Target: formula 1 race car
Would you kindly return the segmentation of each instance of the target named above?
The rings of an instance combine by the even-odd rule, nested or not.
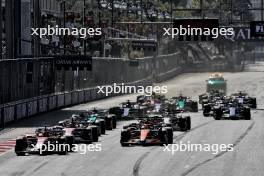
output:
[[[117,118],[122,119],[133,119],[140,116],[144,116],[146,113],[148,109],[148,107],[143,105],[141,105],[135,102],[130,102],[129,100],[126,102],[124,102],[120,104],[120,106],[111,107],[109,110],[109,113],[114,114],[115,114]]]
[[[173,142],[173,131],[172,127],[169,127],[164,124],[163,123],[163,119],[158,118],[154,118],[150,119],[148,118],[144,120],[142,120],[138,123],[133,123],[127,126],[124,126],[122,131],[121,132],[121,138],[120,142],[122,146],[137,145],[155,145],[172,144]]]
[[[81,113],[80,116],[82,120],[87,121],[88,124],[96,125],[101,127],[101,130],[102,134],[105,134],[105,130],[111,130],[116,128],[116,115],[110,112],[106,109],[102,109],[94,108],[94,109],[86,111]]]
[[[215,106],[213,110],[213,116],[215,120],[225,119],[229,119],[236,120],[241,119],[250,120],[251,118],[251,112],[249,107],[247,106],[243,106],[233,103],[228,103],[230,104]]]
[[[168,112],[169,114],[173,113],[188,112],[198,112],[198,102],[193,100],[188,97],[180,95],[181,96],[175,97],[173,97],[167,101],[164,105],[164,110]]]
[[[88,144],[94,142],[98,142],[99,137],[102,133],[104,129],[104,124],[103,120],[101,123],[101,121],[93,125],[94,124],[90,124],[86,121],[83,121],[79,119],[76,118],[78,117],[73,118],[72,116],[72,119],[70,119],[62,121],[59,122],[59,125],[64,128],[65,134],[64,133],[66,140],[67,138],[68,143],[72,144],[83,143]]]
[[[250,107],[251,108],[257,108],[257,102],[255,97],[252,97],[248,96],[248,94],[244,92],[240,91],[240,92],[232,94],[231,96],[236,102]]]
[[[209,92],[208,92],[204,94],[199,95],[199,102],[202,106],[203,109],[204,105],[205,104],[206,104],[210,103],[216,99],[221,99],[226,96],[225,95],[223,92],[215,91],[211,91]]]
[[[169,124],[171,125],[167,125],[172,127],[174,131],[187,131],[191,129],[191,120],[190,116],[183,116],[183,114],[179,115],[180,114],[176,114],[169,117]]]
[[[223,106],[231,102],[231,98],[226,96],[222,96],[224,97],[213,97],[207,101],[204,101],[203,108],[203,113],[204,117],[213,116],[214,111],[213,111],[215,107],[219,106]]]
[[[42,155],[51,154],[57,154],[66,155],[70,149],[69,150],[69,145],[65,145],[67,144],[65,137],[63,137],[63,132],[62,130],[58,130],[57,128],[56,128],[45,127],[36,129],[35,134],[28,135],[24,135],[20,138],[16,139],[15,152],[18,156],[20,156],[28,154],[38,154]],[[50,145],[56,146],[51,149]]]
[[[150,104],[154,104],[155,101],[164,102],[165,98],[165,96],[160,94],[156,94],[154,92],[151,96],[145,95],[141,95],[137,96],[137,103],[143,105]]]
[[[215,73],[210,76],[208,80],[206,80],[206,88],[207,92],[216,91],[221,92],[225,94],[227,89],[227,86],[226,81],[223,76],[223,75],[219,73]]]

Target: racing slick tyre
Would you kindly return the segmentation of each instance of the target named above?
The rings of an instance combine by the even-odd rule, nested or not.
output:
[[[124,125],[123,128],[123,129],[127,129],[129,126],[128,125]]]
[[[100,122],[101,134],[105,134],[106,133],[106,129],[105,122],[104,120],[100,120]]]
[[[168,144],[173,144],[173,129],[170,127],[165,127],[165,128],[167,132],[167,138],[168,136],[167,140],[168,138]]]
[[[66,155],[69,153],[67,152],[71,150],[67,147],[66,143],[67,144],[65,139],[64,139],[60,140],[61,147],[62,146],[66,146],[59,149],[61,150],[57,152],[59,153],[57,154],[62,155]]]
[[[211,110],[211,106],[207,104],[205,104],[203,108],[203,113],[204,117],[209,117],[209,114]]]
[[[112,126],[113,124],[113,129],[116,129],[117,121],[116,120],[116,116],[114,114],[112,117],[113,122]]]
[[[162,129],[159,134],[160,140],[161,141],[161,145],[165,145],[163,144],[168,145],[168,136],[167,129],[166,128],[162,128]]]
[[[112,130],[113,128],[113,117],[112,116],[108,116],[105,118],[106,126],[106,130]]]
[[[16,139],[15,152],[17,156],[23,156],[27,153],[23,151],[27,150],[26,149],[28,145],[25,139],[23,138],[21,139]]]
[[[92,138],[92,142],[98,142],[99,137],[98,134],[98,127],[96,126],[91,126],[89,127],[91,130]]]
[[[257,107],[257,105],[256,98],[252,98],[251,101],[251,108],[252,108],[256,109]]]
[[[109,114],[113,114],[118,118],[122,118],[123,113],[123,109],[122,109],[119,107],[113,107],[109,109]]]
[[[214,108],[214,115],[213,116],[215,120],[220,120],[222,116],[222,110],[220,108],[216,108],[215,110]]]
[[[187,130],[190,130],[191,128],[191,120],[190,116],[188,116],[186,117],[187,121]]]
[[[192,102],[191,107],[192,111],[194,112],[198,112],[198,102]]]
[[[101,126],[100,121],[96,120],[97,121],[93,124],[96,125],[98,128],[98,136],[101,136]]]
[[[65,140],[66,144],[68,144],[70,148],[69,151],[72,151],[73,147],[74,142],[75,144],[74,137],[75,136],[65,136]]]
[[[123,129],[121,132],[121,136],[120,143],[122,147],[129,146],[129,144],[124,142],[127,142],[130,138],[130,133],[127,129]]]
[[[250,108],[246,107],[244,110],[244,114],[245,120],[251,120],[251,115]]]
[[[25,156],[27,154],[24,152],[16,152],[16,155],[19,156]]]
[[[180,127],[180,131],[188,131],[188,124],[186,116],[184,119],[183,117],[179,125]]]

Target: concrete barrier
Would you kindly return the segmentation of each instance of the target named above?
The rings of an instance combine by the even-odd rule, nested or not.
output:
[[[70,92],[68,92],[64,94],[65,100],[65,104],[63,105],[68,106],[72,104],[72,93]]]
[[[83,90],[79,91],[78,92],[78,103],[84,103],[85,101],[85,91]]]
[[[103,59],[95,58],[93,64],[93,73],[91,78],[100,82],[100,85],[113,85],[113,83],[125,83],[125,85],[136,86],[146,86],[151,85],[155,82],[165,81],[166,80],[174,77],[184,72],[184,65],[182,65],[184,59],[179,52],[174,54],[166,55],[155,57],[146,57],[131,61],[132,60],[118,59]],[[93,87],[69,92],[65,92],[47,95],[15,102],[3,105],[0,108],[0,124],[3,128],[6,123],[21,119],[41,113],[74,105],[104,98],[106,98],[106,95],[102,93],[97,93],[98,91],[97,85],[93,85]],[[108,96],[116,96],[121,95],[121,93],[117,94],[112,93]],[[68,75],[72,76],[69,71]]]
[[[57,108],[61,108],[65,106],[65,95],[63,94],[58,94],[57,97]]]
[[[38,113],[38,104],[37,100],[30,100],[32,101],[28,101],[27,104],[27,117],[35,115]]]
[[[2,126],[3,129],[4,125],[4,120],[3,122],[4,118],[3,111],[3,107],[0,106],[0,130]]]
[[[92,101],[91,100],[91,92],[88,88],[87,90],[84,90],[85,103],[86,102]]]
[[[16,105],[16,118],[17,120],[27,117],[27,103],[25,102],[21,103],[20,103]]]
[[[57,96],[53,95],[52,95],[48,97],[48,111],[49,111],[53,110],[57,108]]]
[[[78,92],[79,91],[75,91],[71,92],[71,101],[72,99],[71,104],[72,105],[74,105],[79,103]]]
[[[43,97],[39,99],[38,100],[38,112],[40,113],[48,111],[48,97]]]
[[[14,121],[15,119],[15,106],[11,105],[9,106],[4,107],[3,111],[4,111],[3,115],[5,116],[3,117],[1,118],[4,118],[4,123],[8,123]]]
[[[91,90],[90,88],[90,99],[91,101],[96,100],[97,96],[97,92],[96,88],[92,88]]]

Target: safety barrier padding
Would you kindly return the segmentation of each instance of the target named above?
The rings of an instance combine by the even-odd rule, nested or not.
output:
[[[78,103],[84,103],[85,101],[85,97],[84,92],[85,92],[83,89],[82,91],[78,91]]]
[[[16,107],[16,116],[17,120],[27,117],[27,103],[19,103],[21,104],[17,104]]]
[[[74,91],[72,92],[71,93],[71,97],[72,101],[71,104],[74,105],[79,103],[78,100],[78,91]]]
[[[84,92],[85,102],[87,102],[91,101],[91,93],[90,89],[86,89]]]
[[[38,105],[37,100],[33,100],[28,102],[27,103],[27,114],[28,118],[30,116],[36,115],[38,112]]]
[[[60,108],[65,106],[65,99],[64,94],[58,94],[57,97],[57,108]]]
[[[53,95],[51,96],[49,96],[48,99],[48,110],[53,110],[57,108],[57,96]]]
[[[72,104],[72,94],[70,92],[66,92],[68,93],[65,93],[65,106],[68,106]]]
[[[38,105],[39,113],[46,112],[48,109],[48,97],[44,97],[39,99],[38,100]]]
[[[15,111],[14,106],[11,105],[11,106],[4,107],[4,122],[7,123],[15,120]]]

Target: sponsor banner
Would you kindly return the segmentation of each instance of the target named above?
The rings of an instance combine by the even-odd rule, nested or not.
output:
[[[81,71],[82,70],[85,68],[90,71],[92,70],[92,57],[88,56],[74,55],[70,56],[56,56],[55,59],[55,65],[58,70],[60,70],[62,68],[66,69],[64,70],[69,70],[70,67],[72,67],[72,70],[76,70],[78,67]]]
[[[142,48],[149,48],[153,47],[153,48],[157,47],[157,42],[153,41],[149,41],[145,40],[147,41],[132,41],[132,47],[133,47],[137,48],[135,47]]]
[[[228,36],[227,35],[222,37],[222,39],[226,39],[233,42],[263,42],[264,40],[264,36],[262,37],[254,37],[251,32],[251,29],[248,27],[233,27],[234,29],[234,35]]]
[[[253,21],[251,22],[250,23],[250,30],[251,30],[250,32],[251,36],[256,37],[264,37],[264,21]]]

